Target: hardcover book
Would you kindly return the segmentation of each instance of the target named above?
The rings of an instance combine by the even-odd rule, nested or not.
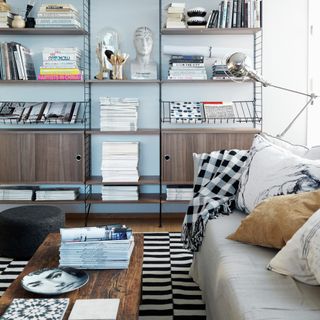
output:
[[[68,320],[116,320],[120,299],[80,299],[76,300]]]
[[[3,315],[2,314],[1,320],[27,320],[25,319],[34,320],[62,320],[66,310],[69,303],[69,298],[49,299],[44,299],[13,299],[13,300]]]

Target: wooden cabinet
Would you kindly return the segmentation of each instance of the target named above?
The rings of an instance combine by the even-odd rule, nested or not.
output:
[[[84,183],[85,179],[84,168],[85,157],[84,152],[84,135],[82,131],[62,132],[6,131],[2,131],[0,135],[0,162],[5,169],[0,170],[0,184],[17,184],[32,183],[36,184],[43,183]]]
[[[249,149],[252,143],[253,135],[260,131],[253,129],[227,129],[221,130],[207,129],[192,129],[182,130],[177,129],[173,130],[162,130],[162,157],[161,161],[162,167],[162,180],[164,184],[193,184],[193,160],[192,153],[201,153],[205,152],[209,153],[214,150],[227,149]]]

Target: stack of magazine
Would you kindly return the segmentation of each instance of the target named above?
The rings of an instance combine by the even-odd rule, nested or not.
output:
[[[103,142],[102,149],[102,166],[101,164],[102,180],[104,182],[121,182],[125,181],[130,182],[137,182],[139,179],[138,165],[139,153],[139,142]]]
[[[79,102],[0,102],[0,121],[7,123],[57,123],[61,124],[66,123],[75,123],[77,119],[78,114],[81,103]]]
[[[76,200],[79,195],[79,188],[41,188],[43,189],[36,190],[35,195],[36,193],[35,200],[41,201],[60,200]]]
[[[1,186],[0,189],[0,200],[12,200],[16,201],[17,200],[24,201],[33,200],[33,195],[34,189],[37,187],[29,186]]]
[[[134,246],[134,240],[131,228],[119,225],[106,225],[108,226],[79,228],[61,228],[60,231],[61,236],[60,257],[59,262],[60,266],[67,266],[82,269],[127,269]]]
[[[138,113],[137,109],[139,105],[139,100],[136,98],[120,98],[100,97],[100,105],[101,109],[100,120],[101,121],[100,125],[101,131],[137,131],[137,125]]]
[[[138,186],[102,186],[102,200],[106,201],[111,200],[121,201],[122,200],[138,200]]]
[[[167,200],[191,200],[193,197],[193,187],[188,185],[169,185],[171,186],[167,186]]]
[[[72,4],[42,4],[37,15],[36,22],[36,28],[80,28],[81,26],[79,12]]]

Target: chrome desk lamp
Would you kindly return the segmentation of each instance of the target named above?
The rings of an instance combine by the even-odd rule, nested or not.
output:
[[[309,97],[309,100],[307,102],[292,120],[288,125],[277,137],[283,137],[297,119],[310,104],[312,105],[315,99],[319,97],[313,93],[310,94],[290,89],[272,84],[263,79],[261,75],[256,72],[252,67],[250,59],[247,55],[241,52],[236,52],[228,56],[226,60],[226,64],[227,70],[230,76],[237,78],[241,78],[248,77],[255,81],[259,82],[265,87],[272,87],[291,92],[295,93]]]

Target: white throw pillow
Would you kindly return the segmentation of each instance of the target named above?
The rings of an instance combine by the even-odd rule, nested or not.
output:
[[[320,252],[319,248],[320,238],[320,210],[317,210],[293,236],[287,243],[270,262],[267,268],[272,271],[282,274],[290,276],[302,282],[312,285],[320,285]]]
[[[260,135],[256,135],[249,153],[249,156],[240,179],[239,189],[236,202],[239,209],[248,213],[254,209],[262,200],[274,196],[297,193],[314,190],[320,188],[320,160],[312,160],[301,157],[284,148],[274,144]]]
[[[261,136],[268,141],[293,153],[296,155],[301,156],[305,158],[315,160],[320,159],[320,146],[314,146],[310,148],[300,145],[296,145],[284,140],[281,138],[272,136],[268,134],[264,133],[260,133]]]
[[[314,159],[312,160],[320,159],[320,146],[315,146],[311,148],[306,152],[305,157],[308,159]]]
[[[291,152],[296,155],[300,156],[304,156],[309,149],[305,146],[300,145],[296,145],[284,140],[281,138],[272,136],[268,134],[264,133],[260,133],[260,136],[264,138],[266,140],[274,144],[275,145],[287,150]]]

